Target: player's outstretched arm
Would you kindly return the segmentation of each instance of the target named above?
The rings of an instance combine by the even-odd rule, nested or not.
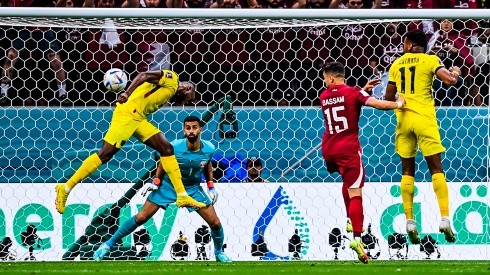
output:
[[[452,67],[448,70],[445,68],[441,68],[436,71],[436,75],[439,79],[443,81],[443,83],[449,86],[455,85],[458,81],[459,76],[461,75],[461,71],[459,67],[456,66]]]
[[[405,103],[405,101],[403,97],[399,97],[395,102],[384,100],[379,100],[375,98],[371,97],[366,101],[366,105],[380,110],[391,110],[403,107]]]
[[[148,82],[154,84],[158,84],[158,83],[162,76],[163,71],[150,71],[146,72],[143,72],[138,74],[131,83],[127,90],[119,95],[118,100],[118,102],[122,103],[126,102],[129,97],[134,90],[140,85],[145,82]]]

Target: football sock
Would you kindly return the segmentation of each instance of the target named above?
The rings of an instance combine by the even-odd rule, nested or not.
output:
[[[342,194],[344,201],[344,202],[346,209],[346,213],[348,219],[349,217],[349,209],[350,199],[348,191],[348,187],[344,185],[342,187]]]
[[[363,223],[364,217],[363,213],[362,198],[361,196],[355,196],[351,198],[350,199],[349,212],[349,216],[351,220],[352,224],[354,237],[360,237],[362,232]]]
[[[133,216],[125,222],[106,243],[109,247],[112,247],[117,243],[123,238],[133,232],[139,225],[137,224],[135,216]]]
[[[404,211],[407,219],[413,220],[414,219],[413,208],[414,186],[414,177],[406,175],[402,175],[401,184],[400,183],[401,190],[401,194],[403,205]]]
[[[161,157],[161,162],[160,162],[164,170],[167,174],[168,175],[175,190],[177,195],[187,195],[187,193],[182,182],[182,179],[181,172],[178,165],[175,155],[173,155],[169,156]]]
[[[66,93],[66,84],[62,83],[64,84],[58,84],[58,96],[61,96],[66,95],[67,91]]]
[[[84,179],[91,175],[92,173],[96,171],[98,167],[102,165],[102,162],[96,152],[87,158],[73,175],[66,183],[65,186],[67,192],[71,191],[74,187],[75,186]]]
[[[215,255],[220,253],[223,251],[224,233],[223,228],[221,225],[220,228],[217,230],[212,230],[211,229],[210,234],[213,240],[214,246],[215,252],[214,250]]]
[[[439,206],[441,215],[443,217],[448,217],[449,215],[449,200],[448,189],[445,177],[443,173],[437,173],[432,175],[433,187],[434,191],[435,191]]]

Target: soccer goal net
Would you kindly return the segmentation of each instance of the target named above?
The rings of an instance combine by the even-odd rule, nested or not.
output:
[[[341,193],[341,179],[338,174],[328,174],[319,147],[324,127],[318,96],[324,88],[320,65],[337,60],[346,65],[346,83],[362,87],[369,79],[380,78],[382,83],[373,90],[373,97],[383,98],[390,64],[403,53],[403,36],[410,29],[423,29],[429,41],[427,52],[438,56],[446,67],[459,66],[463,72],[456,86],[448,87],[436,79],[432,88],[445,152],[443,162],[450,193],[450,210],[457,241],[450,245],[438,231],[440,217],[428,170],[421,154],[417,155],[415,215],[423,242],[414,246],[405,238],[405,223],[400,190],[401,164],[394,147],[395,118],[393,113],[364,108],[360,121],[360,135],[366,174],[364,193],[365,220],[363,238],[371,255],[380,259],[490,259],[489,131],[490,17],[482,11],[406,11],[279,10],[83,9],[40,9],[0,9],[0,40],[2,73],[0,104],[0,236],[6,244],[0,254],[6,258],[48,260],[90,260],[94,250],[141,208],[145,200],[141,193],[143,184],[149,182],[158,157],[154,151],[135,140],[129,140],[115,157],[76,187],[70,195],[64,216],[55,211],[55,185],[66,181],[87,157],[99,149],[110,122],[117,94],[107,91],[102,84],[103,74],[111,68],[122,68],[132,80],[140,71],[170,69],[178,73],[180,80],[195,83],[196,103],[185,107],[165,106],[148,118],[170,140],[183,138],[183,118],[194,114],[205,121],[202,137],[217,146],[211,161],[219,197],[215,207],[225,231],[225,252],[235,260],[299,259],[314,260],[353,260],[357,257],[348,249],[342,249],[351,235],[346,232],[345,208]],[[172,205],[155,216],[115,246],[108,258],[120,260],[214,259],[209,229],[199,216]]]

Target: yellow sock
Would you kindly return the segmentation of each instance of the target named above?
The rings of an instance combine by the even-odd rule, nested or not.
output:
[[[170,156],[162,157],[161,158],[161,162],[160,162],[165,172],[166,172],[169,177],[174,188],[178,196],[179,195],[186,195],[187,193],[183,185],[181,172],[176,159],[175,155]]]
[[[439,206],[441,215],[443,217],[449,217],[449,200],[448,189],[445,177],[443,173],[437,173],[432,175],[433,187],[434,191],[435,191]]]
[[[89,176],[99,168],[102,164],[102,162],[96,152],[84,160],[82,164],[69,180],[66,182],[65,186],[68,190],[66,191],[69,191],[75,187],[81,181]]]
[[[401,193],[404,210],[406,217],[406,219],[414,219],[413,208],[414,186],[414,177],[406,175],[402,175],[401,186]]]

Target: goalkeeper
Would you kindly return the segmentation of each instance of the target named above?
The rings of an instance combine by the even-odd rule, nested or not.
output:
[[[172,144],[174,148],[176,157],[182,173],[182,179],[186,190],[189,195],[197,201],[204,203],[206,207],[197,209],[197,213],[204,219],[211,229],[211,234],[214,244],[214,251],[217,262],[231,262],[231,260],[223,251],[224,232],[222,226],[213,206],[217,199],[218,195],[213,184],[213,169],[211,163],[212,156],[215,152],[215,147],[208,141],[199,139],[202,131],[201,123],[200,119],[194,116],[188,116],[183,122],[185,138],[174,140]],[[111,248],[123,238],[132,232],[139,226],[146,222],[161,208],[165,209],[176,200],[176,192],[170,182],[170,178],[163,170],[161,165],[159,165],[153,182],[147,190],[152,191],[148,197],[140,212],[125,222],[107,242],[101,245],[95,253],[93,257],[95,261],[101,261],[107,255]],[[207,182],[208,192],[209,196],[206,195],[200,184],[203,172]],[[196,211],[196,208],[188,208],[188,212]]]
[[[182,182],[182,177],[179,166],[174,154],[174,150],[161,131],[145,118],[156,111],[162,106],[169,102],[178,105],[185,105],[193,101],[195,97],[195,92],[191,83],[179,83],[178,76],[175,72],[167,70],[143,72],[137,75],[127,90],[119,95],[118,102],[113,114],[111,124],[105,136],[102,148],[96,153],[89,156],[67,182],[56,186],[56,210],[63,215],[69,193],[77,184],[97,170],[102,164],[108,162],[132,136],[154,149],[161,155],[161,164],[177,193],[176,204],[180,207],[204,207],[205,205],[194,200],[187,194]]]

